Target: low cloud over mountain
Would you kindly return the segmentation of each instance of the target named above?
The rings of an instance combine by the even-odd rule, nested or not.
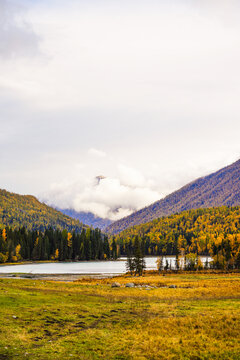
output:
[[[141,173],[134,169],[130,169],[122,165],[118,165],[118,177],[107,177],[100,175],[90,179],[83,178],[76,182],[63,181],[58,183],[52,184],[49,194],[44,194],[43,199],[49,204],[62,208],[74,209],[76,211],[90,212],[102,218],[107,218],[112,220],[116,220],[129,215],[134,211],[139,209],[159,199],[161,196],[158,191],[154,190],[153,183],[150,179],[146,179]]]

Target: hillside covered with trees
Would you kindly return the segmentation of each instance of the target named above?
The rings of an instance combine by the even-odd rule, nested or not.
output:
[[[145,254],[150,255],[171,255],[184,256],[188,254],[203,255],[212,255],[216,268],[240,268],[240,207],[218,207],[220,208],[201,209],[185,211],[181,213],[157,219],[151,222],[130,228],[118,234],[115,238],[122,255],[126,255],[133,245],[136,237],[141,239]]]
[[[51,226],[54,229],[62,230],[66,229],[69,231],[74,231],[80,232],[83,226],[79,221],[61,213],[62,212],[58,211],[47,205],[38,201],[34,196],[26,195],[20,195],[3,190],[0,190],[0,230],[7,226],[13,229],[17,229],[24,226],[28,230],[38,230],[43,231]]]
[[[60,260],[58,261],[72,260],[76,261],[81,260],[98,260],[117,259],[117,247],[115,242],[113,241],[110,246],[107,236],[102,234],[100,230],[98,229],[83,228],[81,232],[76,233],[75,231],[71,233],[66,230],[61,231],[50,228],[45,230],[44,232],[38,231],[28,231],[25,227],[13,230],[8,227],[0,230],[0,263],[11,262],[15,262],[23,260]]]
[[[210,175],[200,178],[186,185],[179,190],[174,192],[166,197],[134,213],[129,216],[119,220],[110,225],[106,230],[110,233],[115,234],[130,227],[151,221],[162,216],[166,216],[186,210],[202,208],[206,208],[224,206],[235,206],[240,205],[240,159],[238,161]]]

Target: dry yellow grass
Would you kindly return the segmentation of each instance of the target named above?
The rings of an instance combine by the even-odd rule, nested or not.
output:
[[[129,296],[129,289],[125,287],[126,283],[132,282],[136,285],[147,285],[157,287],[148,292],[143,288],[137,288],[131,289],[131,294],[135,297],[153,297],[177,299],[217,298],[239,298],[240,294],[240,278],[239,273],[228,273],[210,274],[206,273],[192,274],[188,273],[163,275],[165,276],[152,273],[141,277],[132,277],[124,275],[120,277],[101,279],[82,279],[78,280],[78,284],[91,285],[95,285],[94,289],[89,286],[88,291],[100,294],[104,291],[109,293],[109,296],[114,296],[117,294],[106,287],[103,291],[102,285],[106,285],[110,286],[112,282],[116,281],[120,283],[121,287],[117,289],[118,295],[124,295]],[[169,288],[170,285],[176,285],[176,289]]]
[[[137,360],[180,359],[198,360],[203,359],[240,360],[240,274],[188,274],[172,274],[165,276],[150,274],[141,278],[119,277],[112,279],[82,279],[77,282],[69,283],[29,280],[0,280],[0,359],[62,360],[75,359]],[[128,288],[124,286],[128,282],[139,284],[146,284],[157,287],[149,290],[142,288]],[[121,288],[111,288],[112,281],[119,281]],[[178,288],[168,288],[174,284]]]

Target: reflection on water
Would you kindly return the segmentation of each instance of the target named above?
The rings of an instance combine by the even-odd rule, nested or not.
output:
[[[120,260],[116,261],[93,261],[71,262],[47,263],[28,264],[20,265],[9,265],[0,266],[0,273],[16,273],[49,274],[121,274],[126,272],[125,258],[121,258]],[[158,257],[145,257],[146,265],[146,270],[156,270],[157,268],[156,262]],[[176,261],[175,256],[169,256],[163,258],[163,266],[165,266],[168,260],[168,268],[175,269]],[[201,260],[204,266],[206,260],[210,262],[212,258],[208,257],[201,257]]]

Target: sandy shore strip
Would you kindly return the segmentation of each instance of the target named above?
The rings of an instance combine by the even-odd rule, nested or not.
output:
[[[124,275],[122,274],[36,274],[20,273],[16,274],[10,273],[1,273],[0,275],[0,279],[12,278],[17,279],[26,279],[39,280],[58,281],[71,282],[76,281],[80,279],[86,278],[90,278],[101,279],[114,277]]]

